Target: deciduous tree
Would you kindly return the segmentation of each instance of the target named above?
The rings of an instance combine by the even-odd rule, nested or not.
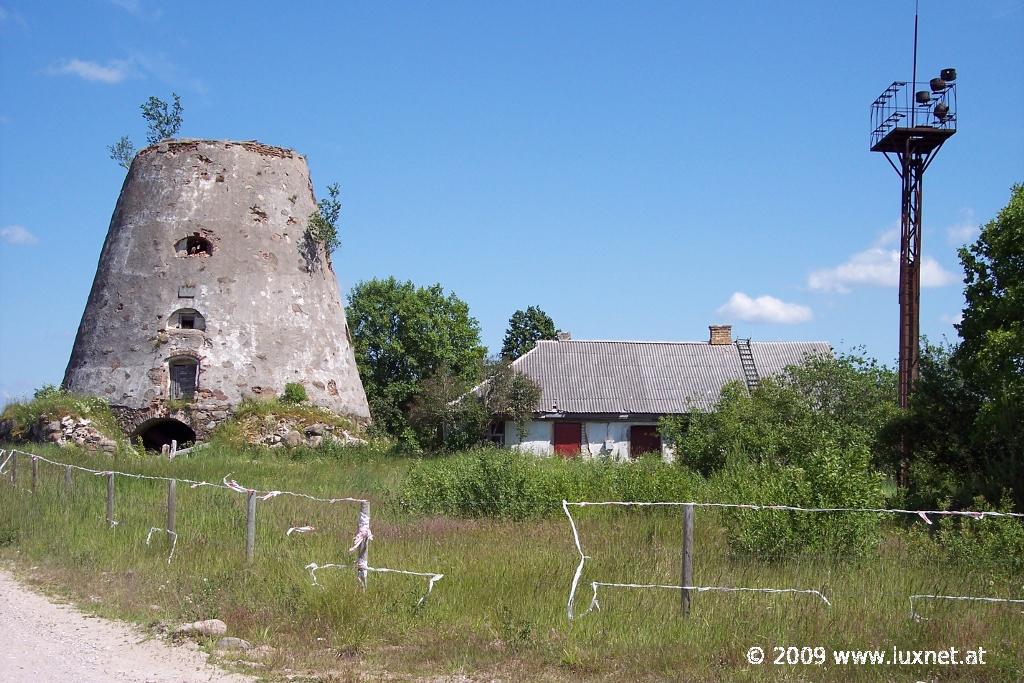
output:
[[[172,93],[173,101],[171,105],[157,97],[151,96],[141,107],[143,117],[147,122],[147,140],[148,144],[154,144],[168,138],[173,138],[178,132],[182,124],[182,116],[183,108],[180,102],[180,98],[176,93]]]
[[[347,313],[356,359],[375,423],[393,436],[413,439],[406,417],[420,382],[436,373],[441,368],[447,368],[458,379],[472,382],[487,351],[480,342],[479,322],[470,315],[468,305],[453,293],[446,294],[440,284],[423,287],[391,278],[364,281],[356,285],[349,296]]]
[[[147,124],[147,142],[152,145],[164,139],[174,137],[178,132],[182,124],[182,116],[183,108],[180,102],[180,98],[176,93],[172,93],[173,101],[171,105],[157,97],[151,96],[141,105],[142,115]],[[136,154],[135,146],[129,137],[125,135],[108,147],[109,157],[128,171]]]
[[[501,354],[502,358],[509,359],[516,359],[531,350],[539,340],[549,340],[556,339],[558,332],[551,317],[538,306],[530,306],[525,310],[518,310],[511,316],[504,338]]]

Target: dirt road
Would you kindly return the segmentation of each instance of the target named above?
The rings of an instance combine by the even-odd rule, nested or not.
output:
[[[205,654],[194,646],[171,646],[159,640],[146,640],[147,635],[140,629],[124,624],[87,616],[70,606],[55,604],[20,584],[8,573],[0,570],[0,681],[15,683],[212,683],[252,683],[255,679],[245,676],[227,673],[207,663]]]

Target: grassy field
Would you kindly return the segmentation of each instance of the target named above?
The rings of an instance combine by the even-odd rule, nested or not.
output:
[[[814,588],[828,595],[832,608],[807,595],[699,594],[689,619],[680,618],[678,592],[602,588],[601,609],[569,622],[565,613],[569,584],[578,560],[566,519],[559,515],[519,522],[416,515],[404,512],[395,496],[414,461],[354,450],[344,457],[291,459],[270,453],[242,459],[209,451],[176,461],[99,459],[66,449],[31,449],[48,457],[92,467],[218,482],[228,473],[245,486],[336,496],[367,496],[372,502],[374,540],[370,552],[370,566],[444,573],[430,598],[417,608],[427,582],[419,577],[371,574],[367,593],[360,593],[350,570],[323,570],[316,588],[304,568],[308,563],[352,562],[347,550],[355,529],[357,506],[328,505],[282,496],[258,504],[255,563],[244,562],[245,522],[244,495],[208,488],[178,487],[177,525],[180,536],[173,562],[167,564],[168,544],[161,533],[150,547],[143,542],[150,527],[164,527],[166,484],[118,478],[115,529],[105,527],[103,478],[76,472],[70,494],[62,492],[63,470],[43,464],[36,494],[29,494],[28,464],[22,460],[17,488],[0,480],[0,557],[22,574],[100,614],[154,625],[217,617],[228,623],[229,633],[272,648],[258,672],[271,678],[296,671],[313,680],[363,680],[387,673],[399,679],[465,673],[481,680],[685,680],[716,681],[1019,680],[1024,678],[1024,614],[1019,606],[942,602],[921,604],[922,621],[909,619],[909,594],[1024,596],[1024,578],[951,563],[920,528],[889,525],[875,553],[855,561],[815,555],[774,562],[731,556],[716,512],[697,510],[695,538],[695,582],[700,585]],[[578,613],[589,604],[591,581],[675,584],[679,581],[680,511],[585,509],[575,513],[588,560],[577,601]],[[893,649],[986,648],[985,666],[844,666],[831,664],[831,649]],[[774,646],[825,647],[830,661],[826,664],[772,665]],[[754,645],[768,652],[765,664],[749,665],[745,653]],[[285,537],[288,526],[315,525],[314,534]]]

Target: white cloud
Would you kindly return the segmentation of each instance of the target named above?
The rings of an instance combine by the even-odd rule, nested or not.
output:
[[[39,240],[36,236],[23,226],[19,225],[10,225],[0,229],[0,240],[7,244],[14,245],[32,245],[37,244]]]
[[[883,232],[876,240],[873,246],[854,254],[844,263],[838,266],[813,271],[808,277],[808,287],[812,290],[828,292],[848,293],[853,286],[887,287],[898,287],[900,255],[899,250],[889,247],[899,240],[899,228],[892,228]],[[932,257],[923,256],[921,260],[921,287],[939,287],[948,285],[957,281],[957,275],[946,270]]]
[[[962,211],[962,220],[946,229],[948,244],[959,246],[973,241],[980,233],[980,228],[972,210],[966,209]]]
[[[960,324],[963,319],[963,311],[954,316],[943,314],[939,317],[941,321],[947,324],[953,325]]]
[[[111,60],[104,64],[73,58],[47,70],[48,75],[72,75],[87,81],[98,82],[109,84],[116,84],[121,82],[132,74],[132,63],[122,60]]]
[[[802,305],[785,302],[772,296],[764,295],[753,298],[742,292],[734,292],[728,301],[717,309],[717,313],[730,318],[748,322],[760,322],[790,324],[805,322],[812,318],[812,312],[810,308]]]

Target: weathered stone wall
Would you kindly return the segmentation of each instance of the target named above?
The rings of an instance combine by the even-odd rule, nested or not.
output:
[[[197,433],[205,432],[210,421],[247,396],[279,395],[287,382],[303,382],[312,402],[365,423],[370,418],[366,398],[357,372],[336,279],[322,247],[305,238],[307,221],[316,208],[306,160],[294,151],[248,142],[186,140],[160,143],[141,151],[131,166],[112,217],[93,285],[64,378],[64,386],[72,391],[100,396],[119,408],[127,429],[150,417],[179,412],[168,408],[170,359],[189,356],[199,362],[196,415],[189,419]],[[206,329],[177,329],[175,311],[194,308],[204,319]],[[186,254],[179,247],[187,236],[198,236],[212,247],[209,254]]]

